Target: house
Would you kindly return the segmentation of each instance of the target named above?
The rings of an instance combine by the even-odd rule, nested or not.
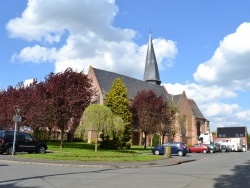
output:
[[[237,127],[217,127],[217,136],[216,141],[230,141],[232,139],[237,138],[241,138],[243,140],[243,144],[247,146],[248,146],[248,134],[247,127],[243,126],[239,126]]]
[[[91,66],[89,67],[88,76],[92,81],[93,88],[96,90],[96,94],[92,98],[92,103],[104,104],[107,94],[111,88],[116,78],[120,78],[126,87],[127,89],[127,97],[132,101],[139,91],[144,90],[153,90],[158,96],[162,96],[165,101],[169,104],[175,104],[179,110],[180,113],[184,114],[185,118],[184,122],[182,122],[182,126],[180,126],[180,122],[176,121],[175,126],[179,128],[175,136],[175,141],[182,141],[190,145],[196,143],[197,143],[199,135],[204,132],[209,131],[209,123],[203,115],[194,100],[190,99],[186,96],[185,91],[179,95],[173,95],[169,94],[167,90],[164,86],[160,85],[161,83],[156,58],[152,41],[151,33],[150,32],[149,39],[146,60],[144,74],[144,79],[142,80],[137,79],[124,75],[108,71],[95,68]],[[141,136],[142,136],[138,131],[134,131],[133,140],[133,144],[140,144]],[[89,143],[93,136],[93,132],[90,131],[88,137]],[[170,135],[167,135],[165,142],[170,139]]]

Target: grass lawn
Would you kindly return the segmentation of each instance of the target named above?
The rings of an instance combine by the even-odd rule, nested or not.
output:
[[[151,154],[151,149],[144,150],[143,147],[137,146],[133,146],[128,150],[98,150],[96,153],[94,150],[94,144],[89,144],[81,142],[64,142],[64,148],[60,148],[60,142],[47,142],[48,149],[46,154],[41,154],[35,153],[33,154],[19,153],[16,155],[17,157],[32,158],[39,158],[53,160],[61,160],[84,161],[94,161],[117,162],[137,162],[146,161],[159,160],[165,158],[162,156],[156,156]]]

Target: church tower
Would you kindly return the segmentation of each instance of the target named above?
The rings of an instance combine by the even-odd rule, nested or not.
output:
[[[150,31],[149,38],[147,53],[146,60],[144,74],[144,81],[154,84],[160,85],[161,83],[159,75],[159,72],[157,62],[155,55],[154,49],[152,41],[151,33]]]

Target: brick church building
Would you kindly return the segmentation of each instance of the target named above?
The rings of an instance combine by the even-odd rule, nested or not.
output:
[[[177,107],[179,113],[175,115],[177,116],[180,112],[185,119],[180,127],[180,122],[176,121],[175,124],[177,131],[174,138],[174,141],[182,141],[190,145],[194,144],[198,142],[198,136],[202,133],[209,131],[209,121],[205,118],[200,110],[194,100],[187,97],[185,91],[178,95],[171,95],[164,86],[160,85],[161,83],[157,62],[152,41],[151,33],[150,32],[149,39],[146,60],[144,74],[144,79],[142,80],[137,79],[124,75],[95,68],[91,66],[89,67],[88,76],[93,82],[93,88],[97,91],[95,96],[92,97],[92,103],[103,104],[106,98],[107,93],[109,92],[116,78],[120,78],[126,87],[127,89],[127,97],[132,101],[139,91],[144,90],[153,90],[158,96],[162,96],[165,101],[169,104],[173,104]],[[140,144],[143,136],[140,132],[135,130],[133,136],[132,143],[138,145]],[[165,138],[165,142],[170,141],[170,136],[166,134]],[[88,137],[90,141],[92,133],[89,133]]]

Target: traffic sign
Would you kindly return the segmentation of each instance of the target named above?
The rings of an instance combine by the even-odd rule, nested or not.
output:
[[[13,121],[16,122],[21,122],[22,120],[21,116],[17,115],[13,116]]]

